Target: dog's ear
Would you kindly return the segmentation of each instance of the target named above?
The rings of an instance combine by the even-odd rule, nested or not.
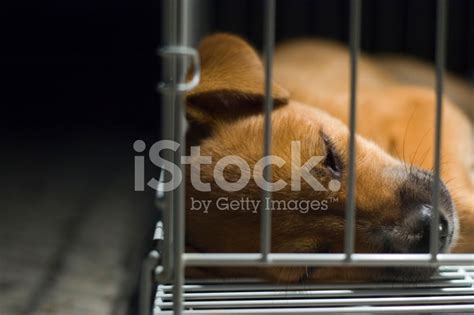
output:
[[[199,46],[201,66],[201,80],[199,85],[186,96],[188,120],[204,124],[215,119],[228,119],[237,117],[244,114],[262,111],[264,96],[264,69],[262,63],[254,49],[243,40],[235,36],[227,34],[217,34],[206,37]],[[278,84],[272,83],[272,96],[276,107],[288,103],[289,93]]]

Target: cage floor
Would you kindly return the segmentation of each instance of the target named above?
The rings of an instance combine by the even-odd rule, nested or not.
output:
[[[207,280],[196,282],[187,282],[184,287],[185,309],[185,314],[312,314],[316,313],[331,314],[337,314],[356,313],[361,314],[388,313],[392,314],[401,313],[415,314],[420,313],[457,313],[474,314],[474,266],[442,266],[438,274],[429,281],[421,283],[396,283],[318,284],[276,285],[254,280]],[[172,314],[172,285],[163,284],[158,286],[154,307],[154,315]]]

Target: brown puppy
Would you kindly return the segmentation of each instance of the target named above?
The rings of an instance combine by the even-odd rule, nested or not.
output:
[[[320,45],[313,42],[297,42],[282,46],[276,53],[275,74],[282,86],[274,84],[273,92],[276,108],[272,114],[273,128],[273,154],[283,161],[273,158],[273,182],[287,183],[273,192],[272,217],[272,252],[326,253],[342,252],[344,231],[344,207],[346,199],[348,129],[343,122],[347,120],[347,57],[344,49],[328,44],[321,45],[327,52],[316,53]],[[259,248],[259,206],[254,211],[243,200],[260,201],[262,190],[255,176],[262,173],[263,121],[262,109],[263,93],[263,68],[255,51],[244,41],[231,35],[217,34],[207,38],[200,44],[202,71],[201,84],[187,95],[187,115],[190,125],[188,140],[191,145],[200,145],[200,155],[213,157],[211,164],[188,168],[187,174],[199,174],[202,181],[210,184],[210,191],[199,191],[188,175],[186,190],[186,249],[201,252],[257,252]],[[359,95],[359,134],[356,140],[356,202],[357,212],[356,235],[356,251],[363,253],[407,253],[428,251],[432,174],[426,170],[431,169],[434,100],[432,91],[411,87],[400,87],[368,60],[362,60]],[[455,206],[462,215],[462,232],[468,237],[473,230],[472,185],[467,174],[466,147],[470,145],[468,120],[446,100],[444,121],[443,154],[443,179],[455,178],[447,189],[443,183],[441,191],[440,251],[447,251],[456,241],[459,229]],[[261,270],[250,268],[191,269],[190,275],[261,276],[280,281],[327,280],[407,279],[414,280],[427,278],[434,270],[427,268],[320,268],[268,268]],[[235,164],[244,161],[250,169],[240,168],[235,165],[222,166],[218,161],[226,157]],[[224,189],[216,177],[216,168],[233,189]],[[298,167],[315,156],[322,159],[317,165]],[[305,180],[307,174],[314,176],[324,189]],[[195,202],[208,201],[206,210],[197,209]],[[247,176],[251,180],[239,187],[239,179]],[[315,209],[307,206],[314,200],[320,203]],[[459,245],[459,249],[470,250],[466,242]],[[406,162],[395,158],[405,152]],[[234,208],[228,205],[233,200],[237,202]],[[415,151],[420,151],[418,159],[413,157]],[[411,161],[422,168],[409,165]]]

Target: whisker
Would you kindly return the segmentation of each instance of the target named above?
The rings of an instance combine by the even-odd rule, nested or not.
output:
[[[413,156],[412,163],[416,163],[416,157],[419,150],[426,137],[432,130],[432,128],[429,128],[424,134],[420,140],[416,148]],[[427,154],[426,152],[425,154]]]
[[[416,108],[414,108],[412,112],[405,128],[404,136],[403,138],[402,149],[402,153],[403,161],[406,161],[405,156],[405,149],[406,139],[408,128],[416,110]],[[407,169],[406,171],[408,172]]]

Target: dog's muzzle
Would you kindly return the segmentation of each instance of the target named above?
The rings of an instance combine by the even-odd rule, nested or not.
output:
[[[434,212],[432,204],[432,190],[434,178],[432,174],[418,169],[412,169],[408,175],[399,192],[402,217],[400,221],[393,228],[386,231],[386,249],[388,252],[403,253],[428,253],[430,249],[430,230],[433,218]],[[457,231],[457,221],[455,209],[449,193],[445,185],[441,181],[440,190],[439,215],[439,223],[437,227],[439,238],[439,252],[447,252]]]

